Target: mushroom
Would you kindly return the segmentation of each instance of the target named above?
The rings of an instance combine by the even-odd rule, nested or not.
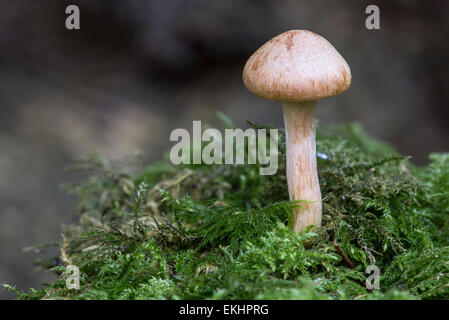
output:
[[[339,94],[349,88],[351,81],[351,74],[349,66],[343,58],[327,40],[312,32],[305,30],[291,30],[278,35],[259,48],[247,61],[243,71],[243,81],[247,89],[255,95],[267,99],[282,102],[286,137],[286,173],[290,200],[307,200],[302,206],[294,211],[293,218],[293,231],[298,232],[303,230],[310,225],[321,226],[322,204],[317,168],[315,133],[315,108],[317,100]]]

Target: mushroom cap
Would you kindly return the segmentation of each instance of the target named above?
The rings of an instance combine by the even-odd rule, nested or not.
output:
[[[267,42],[255,52],[247,61],[243,71],[243,81],[247,89],[254,94],[265,99],[286,102],[296,102],[316,100],[336,95],[349,88],[351,81],[351,74],[349,66],[344,59],[326,39],[312,32],[305,30],[290,30],[275,37]]]

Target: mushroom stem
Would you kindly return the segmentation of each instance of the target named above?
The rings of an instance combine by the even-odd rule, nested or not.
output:
[[[310,225],[321,226],[321,217],[322,213],[321,195],[318,177],[317,168],[315,133],[315,111],[316,101],[305,101],[307,102],[282,103],[286,137],[286,173],[290,200],[306,200],[309,202],[301,204],[302,208],[295,209],[292,222],[293,231],[300,232]]]

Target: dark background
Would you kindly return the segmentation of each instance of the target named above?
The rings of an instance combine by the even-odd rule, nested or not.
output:
[[[33,254],[22,254],[22,247],[50,241],[60,241],[60,224],[69,221],[71,199],[57,185],[69,179],[63,169],[80,157],[95,151],[108,157],[119,158],[141,149],[147,162],[159,160],[169,147],[169,133],[180,126],[191,131],[192,119],[219,125],[214,113],[222,111],[233,119],[238,126],[245,127],[245,120],[279,126],[283,126],[281,109],[277,103],[263,100],[248,93],[242,85],[241,72],[246,59],[261,45],[275,35],[290,29],[309,29],[327,38],[346,59],[352,70],[353,82],[350,89],[339,96],[320,101],[317,116],[321,125],[359,121],[369,134],[389,142],[419,165],[426,164],[429,152],[449,151],[448,28],[449,1],[391,0],[387,1],[261,0],[246,1],[228,0],[132,0],[122,1],[100,0],[67,1],[57,0],[0,0],[0,283],[10,283],[24,290],[55,278],[51,273],[33,272]],[[81,31],[68,31],[65,27],[65,6],[75,4],[81,8]],[[365,8],[369,3],[380,6],[381,30],[365,30]],[[0,299],[12,296],[0,289]]]

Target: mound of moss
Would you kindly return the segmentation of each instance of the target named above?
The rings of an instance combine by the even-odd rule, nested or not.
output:
[[[73,210],[78,222],[63,228],[58,265],[51,269],[61,275],[60,280],[44,289],[17,293],[19,298],[28,299],[56,298],[69,299],[449,299],[449,154],[431,154],[431,165],[419,169],[387,145],[370,138],[356,124],[318,130],[317,147],[320,184],[323,196],[323,227],[296,234],[289,230],[289,221],[293,207],[301,206],[301,202],[289,202],[285,174],[285,135],[280,131],[280,166],[276,175],[260,176],[258,165],[211,165],[173,166],[168,161],[148,166],[138,174],[130,174],[125,166],[94,156],[84,159],[74,168],[89,172],[91,176],[80,183],[67,186],[69,191],[77,195]],[[81,274],[79,291],[66,289],[66,265],[79,266]],[[370,265],[376,265],[380,270],[380,290],[367,290],[365,269]]]

